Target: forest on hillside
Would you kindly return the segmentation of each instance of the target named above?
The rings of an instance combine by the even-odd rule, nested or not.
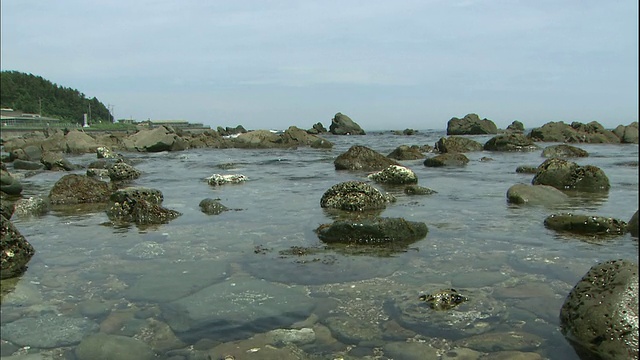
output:
[[[0,76],[0,108],[10,108],[28,113],[40,114],[49,117],[58,118],[66,122],[82,124],[85,112],[89,115],[89,123],[112,123],[113,119],[106,106],[95,97],[89,99],[82,93],[75,89],[62,87],[40,76],[14,71],[1,71]]]

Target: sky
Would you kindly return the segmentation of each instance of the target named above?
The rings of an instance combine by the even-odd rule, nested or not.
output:
[[[291,125],[306,129],[319,122],[328,128],[335,113],[342,112],[366,130],[445,129],[450,119],[472,113],[494,121],[500,129],[517,119],[530,129],[551,121],[582,122],[598,121],[607,128],[638,121],[638,0],[483,0],[305,1],[291,0],[93,0],[2,0],[0,4],[1,28],[0,68],[34,74],[64,87],[71,87],[112,107],[116,119],[186,120],[216,127],[243,125],[246,129],[285,129]]]

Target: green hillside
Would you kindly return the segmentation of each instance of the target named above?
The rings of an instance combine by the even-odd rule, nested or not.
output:
[[[95,97],[89,99],[82,93],[75,89],[62,87],[39,76],[13,71],[1,71],[0,76],[0,108],[10,108],[28,113],[34,113],[49,117],[58,118],[66,122],[83,124],[83,114],[90,114],[90,123],[112,123],[113,119],[106,106]]]

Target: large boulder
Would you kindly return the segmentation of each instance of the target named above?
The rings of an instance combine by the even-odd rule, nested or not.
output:
[[[126,223],[131,222],[138,225],[163,224],[178,217],[183,214],[179,212],[162,207],[163,195],[160,190],[141,187],[128,187],[114,192],[109,199],[109,205],[106,213],[110,220],[119,223]]]
[[[620,142],[625,143],[631,143],[638,144],[639,131],[638,126],[638,122],[636,121],[626,126],[620,125],[613,130],[613,133],[620,138]]]
[[[525,132],[525,128],[523,123],[517,120],[514,120],[506,129],[506,131],[519,133],[523,133]]]
[[[308,146],[316,148],[330,148],[334,145],[332,143],[315,135],[310,134],[304,130],[291,126],[281,134],[273,132],[269,130],[258,130],[246,132],[228,140],[233,147],[240,148],[295,148],[301,146]]]
[[[73,164],[67,159],[64,156],[62,152],[56,151],[47,151],[42,154],[40,161],[44,165],[45,169],[53,171],[70,171],[78,169],[80,167]]]
[[[540,149],[531,139],[520,133],[515,133],[509,132],[498,135],[492,138],[485,143],[483,149],[489,151],[521,152],[534,151]]]
[[[111,188],[109,184],[103,181],[87,176],[75,174],[68,174],[59,179],[53,186],[49,194],[51,204],[68,204],[91,203],[101,203],[107,201],[111,192]]]
[[[542,156],[547,158],[558,157],[562,158],[579,157],[588,157],[589,155],[587,151],[577,147],[571,145],[565,144],[561,144],[557,145],[553,145],[543,148]]]
[[[498,134],[498,129],[494,122],[485,118],[481,120],[477,114],[470,113],[461,119],[454,117],[449,120],[447,124],[447,135],[473,135],[494,134]]]
[[[70,130],[65,136],[66,147],[65,151],[68,153],[79,154],[87,153],[96,152],[96,149],[100,146],[94,138],[82,131],[74,130]]]
[[[378,183],[393,185],[414,184],[418,183],[418,179],[415,173],[410,169],[403,166],[395,165],[391,165],[385,169],[368,175],[368,178]]]
[[[123,161],[120,160],[115,163],[107,167],[109,177],[111,181],[118,181],[133,180],[138,178],[141,176],[141,172],[130,165]]]
[[[639,334],[638,321],[638,264],[627,260],[620,259],[607,261],[593,266],[572,289],[561,308],[560,315],[561,329],[564,335],[572,345],[581,358],[586,359],[595,358],[605,360],[638,359]]]
[[[390,153],[386,157],[397,160],[415,160],[424,158],[424,155],[418,146],[414,146],[400,145]]]
[[[320,134],[328,132],[321,122],[317,122],[317,123],[313,125],[311,129],[307,130],[308,133],[313,134]]]
[[[339,112],[337,112],[332,120],[329,130],[329,132],[335,135],[366,135],[365,131],[356,123],[350,118],[348,116]]]
[[[326,243],[335,243],[365,245],[381,245],[406,244],[414,242],[423,238],[427,235],[428,230],[427,225],[421,222],[417,222],[407,221],[402,218],[377,218],[373,219],[365,219],[357,222],[349,221],[337,221],[331,224],[323,224],[318,227],[316,231],[320,240]]]
[[[544,221],[545,227],[556,231],[598,237],[598,236],[621,235],[627,233],[627,226],[626,222],[616,219],[599,216],[581,215],[569,213],[563,214],[553,214],[547,217]]]
[[[23,190],[23,187],[19,180],[15,179],[8,171],[4,170],[0,170],[0,192],[9,195],[16,196],[21,194]]]
[[[435,145],[435,150],[441,153],[461,153],[479,151],[483,151],[483,145],[480,143],[474,140],[458,136],[450,136],[447,138],[440,138]]]
[[[569,197],[561,191],[551,186],[541,185],[516,184],[510,187],[507,192],[507,202],[509,203],[521,205],[552,205],[561,204],[567,202]]]
[[[362,211],[384,209],[389,202],[396,201],[392,195],[384,194],[379,190],[369,184],[359,181],[347,181],[333,186],[324,193],[320,203],[322,208],[331,208],[349,211]]]
[[[608,178],[604,172],[599,168],[591,165],[581,166],[573,162],[558,158],[550,158],[540,165],[532,181],[532,185],[549,185],[561,190],[574,190],[586,192],[608,192],[610,188],[610,183]]]
[[[559,120],[559,122],[550,122],[545,124],[539,128],[535,128],[530,132],[529,137],[535,141],[550,142],[579,143],[619,143],[621,139],[611,131],[605,129],[602,125],[595,121],[585,124],[578,122],[574,122],[569,125]]]
[[[150,152],[172,151],[185,150],[188,145],[185,140],[180,137],[174,130],[173,128],[166,126],[160,126],[156,128],[148,130],[140,130],[135,134],[130,136],[125,142],[125,146],[131,151]]]
[[[638,238],[639,236],[639,219],[638,210],[637,210],[628,222],[627,225],[627,229],[631,235],[633,237]]]
[[[0,279],[4,279],[14,277],[20,275],[26,270],[26,266],[35,252],[32,246],[18,230],[8,218],[0,215]]]
[[[401,164],[365,146],[357,145],[353,145],[349,150],[335,158],[334,165],[336,170],[353,170],[376,171],[382,170],[391,165],[401,165]]]
[[[437,167],[450,166],[454,167],[459,166],[464,166],[470,161],[464,154],[460,153],[444,153],[436,156],[425,159],[424,164],[427,167]]]

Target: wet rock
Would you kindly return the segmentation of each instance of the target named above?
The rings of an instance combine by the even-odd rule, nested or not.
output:
[[[40,162],[38,162],[18,159],[13,161],[13,167],[14,169],[27,170],[41,170],[45,169],[45,165]]]
[[[630,232],[631,236],[638,238],[639,234],[639,233],[639,232],[638,210],[637,210],[628,222],[627,225],[627,230]]]
[[[538,169],[536,166],[529,166],[521,165],[523,166],[518,166],[515,171],[517,172],[515,173],[533,174],[536,174]]]
[[[236,184],[244,182],[248,180],[247,176],[240,174],[228,174],[224,175],[220,174],[214,174],[210,177],[206,178],[207,184],[214,186],[220,186],[226,184]]]
[[[139,178],[141,176],[141,172],[123,161],[119,161],[108,167],[108,175],[111,181],[116,181],[131,180]]]
[[[208,350],[200,357],[196,357],[190,356],[189,359],[198,359],[206,360],[210,359],[231,360],[308,360],[317,359],[317,357],[309,355],[306,353],[295,344],[291,343],[281,344],[274,343],[268,334],[258,334],[248,338],[230,342],[226,342],[214,347],[213,349]]]
[[[484,150],[491,151],[516,152],[526,152],[539,150],[539,148],[533,141],[522,134],[509,132],[495,136],[489,140],[484,145]]]
[[[635,121],[626,126],[620,125],[613,130],[613,133],[620,138],[621,143],[629,143],[638,144],[639,132],[638,126],[638,122]]]
[[[35,252],[34,248],[18,230],[11,221],[3,216],[0,216],[0,279],[5,279],[17,276],[21,274],[26,270],[26,266]]]
[[[108,183],[87,176],[74,174],[68,174],[59,179],[53,186],[49,193],[49,197],[52,204],[69,204],[92,203],[101,203],[107,201],[111,193],[111,189]]]
[[[82,154],[86,153],[95,152],[99,146],[94,138],[89,135],[83,131],[71,130],[65,136],[65,152],[75,154]]]
[[[98,330],[98,325],[92,321],[82,318],[74,318],[51,313],[47,313],[36,317],[25,317],[9,323],[2,323],[2,334],[3,338],[21,346],[29,346],[39,348],[54,348],[73,345],[77,344],[86,336]]]
[[[217,215],[221,213],[230,209],[224,205],[220,203],[220,199],[215,199],[207,198],[202,200],[199,204],[199,206],[202,212],[209,215]]]
[[[48,198],[36,196],[36,197],[23,198],[19,199],[15,202],[15,214],[22,216],[39,216],[44,215],[49,212],[50,208],[50,202]]]
[[[395,320],[403,326],[420,334],[428,336],[443,337],[454,339],[485,333],[493,329],[506,319],[507,313],[505,305],[498,301],[482,290],[465,290],[464,293],[468,300],[447,311],[436,311],[423,301],[419,301],[419,292],[404,292],[396,294],[387,305],[388,310]]]
[[[187,146],[184,140],[175,132],[173,128],[166,126],[160,126],[150,130],[139,130],[136,134],[129,136],[125,143],[129,151],[130,150],[144,152],[151,152],[174,151],[184,150]]]
[[[392,159],[399,160],[415,160],[424,158],[423,154],[419,147],[413,146],[401,145],[388,154],[387,157]]]
[[[560,312],[561,329],[576,351],[583,358],[597,357],[604,360],[623,359],[638,359],[639,334],[638,321],[638,264],[627,260],[611,260],[593,266],[572,289],[565,301]]]
[[[110,335],[99,333],[85,338],[75,349],[74,353],[78,360],[150,360],[155,358],[155,354],[149,346],[141,341],[130,337],[115,335]]]
[[[15,202],[8,199],[7,200],[7,196],[0,194],[0,216],[1,216],[6,219],[11,219],[15,211]]]
[[[458,136],[450,136],[447,138],[440,138],[435,145],[435,150],[441,153],[461,153],[479,151],[483,151],[483,145],[480,143],[474,140]]]
[[[492,332],[481,334],[458,340],[453,344],[456,346],[467,347],[478,351],[487,352],[512,351],[530,351],[538,349],[544,342],[542,338],[536,335],[520,331],[510,331],[506,332]]]
[[[595,121],[585,124],[578,122],[574,122],[569,125],[561,121],[559,122],[550,122],[545,124],[541,127],[532,129],[529,136],[533,141],[571,143],[619,143],[620,139],[612,132],[605,129],[602,125]]]
[[[321,199],[320,204],[322,208],[332,208],[349,211],[363,211],[381,209],[386,208],[386,204],[395,200],[394,196],[387,194],[383,194],[381,191],[370,185],[360,181],[348,181],[334,185],[324,193]]]
[[[277,329],[270,331],[266,334],[272,344],[295,344],[302,345],[311,343],[315,341],[316,339],[315,331],[311,328],[304,328],[300,329]]]
[[[431,195],[437,192],[429,188],[416,185],[409,185],[404,188],[404,193],[408,195]]]
[[[96,154],[98,159],[117,159],[123,157],[121,156],[123,155],[114,153],[109,147],[101,146],[96,148]]]
[[[353,145],[346,152],[341,154],[335,159],[334,164],[336,170],[353,170],[376,171],[382,170],[391,165],[402,165],[397,162],[367,147],[359,145]]]
[[[355,122],[347,116],[339,112],[334,115],[334,117],[329,128],[329,132],[335,135],[366,135],[365,131]]]
[[[381,341],[383,334],[380,328],[377,324],[368,322],[360,319],[344,315],[338,315],[336,316],[329,316],[322,321],[331,331],[332,335],[338,340],[346,344],[358,344],[362,342]]]
[[[623,235],[626,231],[626,222],[617,219],[598,216],[580,215],[576,215],[569,213],[564,214],[554,214],[547,217],[544,221],[545,227],[558,231],[568,232],[583,235],[591,235],[595,236],[610,235]]]
[[[391,165],[383,170],[368,175],[368,178],[378,183],[388,184],[393,185],[414,184],[418,182],[418,179],[415,173],[410,169],[406,167],[397,165]]]
[[[542,156],[548,158],[557,157],[561,158],[582,157],[587,157],[589,156],[588,152],[580,148],[571,145],[565,144],[555,145],[549,146],[543,149]]]
[[[538,168],[537,172],[532,181],[532,185],[549,185],[561,190],[574,190],[586,192],[608,192],[610,188],[609,180],[605,173],[599,168],[591,165],[581,166],[573,162],[557,158],[550,158],[543,162]]]
[[[523,123],[517,120],[514,120],[506,129],[507,131],[519,133],[524,133],[525,129]]]
[[[496,352],[489,353],[486,357],[481,358],[484,360],[542,360],[546,359],[539,354],[535,352],[508,351],[500,351]]]
[[[464,154],[460,153],[447,153],[438,155],[434,157],[428,158],[423,162],[426,167],[432,167],[455,166],[463,166],[467,164],[469,160]]]
[[[416,360],[441,360],[438,349],[431,346],[431,345],[424,342],[395,342],[388,342],[384,344],[383,349],[385,355],[389,358],[393,359]]]
[[[548,206],[566,203],[569,197],[561,191],[551,186],[545,185],[516,184],[509,188],[506,195],[508,203],[523,205],[544,205]]]
[[[110,220],[116,222],[132,222],[138,225],[159,224],[164,224],[180,216],[180,212],[162,207],[161,203],[163,199],[162,193],[156,189],[137,187],[131,187],[116,191],[110,197],[109,205],[106,212]]]
[[[152,318],[149,318],[134,336],[134,338],[140,340],[145,344],[151,347],[154,352],[164,353],[173,349],[185,348],[187,345],[179,339],[176,336],[169,326],[165,323]]]
[[[454,289],[443,289],[428,294],[420,295],[418,300],[426,302],[432,310],[449,310],[459,305],[468,300],[468,298],[463,295],[459,293]]]
[[[8,171],[2,170],[0,173],[0,191],[8,195],[19,195],[22,193],[23,187],[21,183],[11,175]]]
[[[138,243],[131,248],[126,251],[126,255],[132,258],[139,259],[153,259],[162,256],[165,252],[165,251],[162,245],[155,242],[149,241]]]
[[[59,152],[55,152],[47,151],[49,152],[44,152],[40,160],[44,165],[46,170],[57,171],[70,171],[75,170],[81,168],[73,164],[63,156],[63,154]]]
[[[365,219],[359,222],[345,221],[337,221],[331,224],[323,224],[318,227],[316,231],[320,240],[326,243],[335,243],[369,245],[388,245],[396,243],[411,243],[426,237],[428,229],[425,223],[408,221],[401,218],[377,218],[375,219]]]
[[[307,130],[308,133],[313,134],[320,134],[328,132],[328,131],[323,125],[321,122],[317,122],[317,123],[313,125],[311,129]]]
[[[477,114],[470,113],[461,119],[454,117],[449,120],[447,124],[447,135],[471,135],[494,134],[498,134],[498,129],[494,122],[485,118],[481,120]]]

